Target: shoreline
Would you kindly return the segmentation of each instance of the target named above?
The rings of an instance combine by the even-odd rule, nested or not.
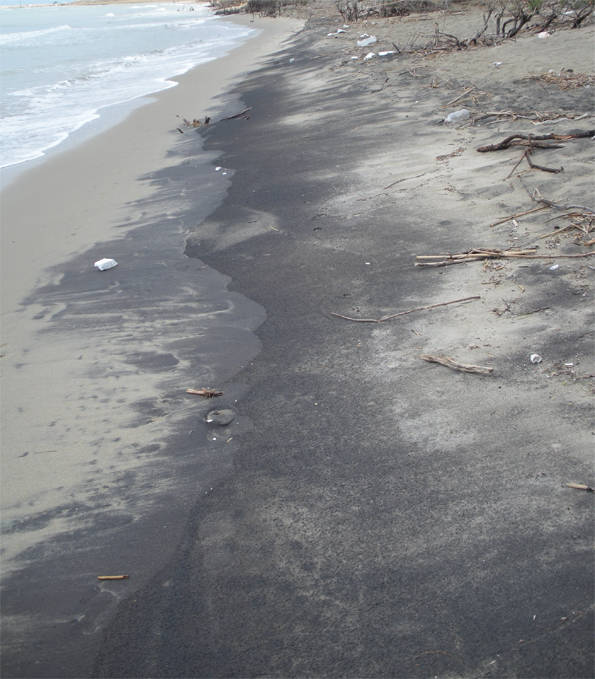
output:
[[[142,103],[126,113],[122,121],[67,148],[56,147],[50,155],[18,175],[3,190],[3,218],[7,227],[3,235],[3,265],[7,278],[16,282],[2,299],[3,310],[14,307],[35,284],[37,276],[26,266],[31,263],[38,273],[48,266],[41,261],[49,256],[49,267],[96,240],[108,238],[115,234],[114,225],[127,222],[121,211],[122,204],[140,200],[151,194],[151,188],[137,178],[176,160],[168,160],[167,154],[172,145],[180,141],[178,115],[192,117],[210,114],[224,106],[224,94],[231,84],[252,68],[273,49],[281,37],[296,29],[302,23],[292,19],[273,20],[230,17],[225,20],[271,29],[263,38],[256,51],[252,42],[260,37],[256,35],[222,58],[198,66],[190,72],[173,78],[178,85],[142,98]],[[84,184],[85,180],[101,193],[106,214],[92,216],[74,199],[70,205],[60,206],[61,199],[55,200],[58,214],[53,216],[55,225],[64,224],[70,211],[70,222],[76,224],[80,230],[66,234],[64,226],[62,236],[68,236],[69,246],[60,246],[53,232],[46,241],[43,234],[35,234],[40,240],[33,244],[27,235],[21,243],[10,233],[11,223],[19,219],[28,224],[45,222],[39,205],[44,201],[50,202],[67,187],[71,194],[87,194]],[[95,176],[81,178],[78,167],[89,166]],[[28,200],[33,182],[36,187],[37,202],[32,206]],[[189,92],[197,83],[201,89],[189,96]],[[205,81],[217,83],[203,89]],[[135,192],[122,195],[134,185]],[[90,158],[94,159],[95,168],[86,160]],[[26,276],[26,285],[17,285]],[[89,220],[94,221],[91,225],[83,226]],[[149,137],[152,144],[144,143]]]
[[[63,140],[43,150],[39,156],[0,168],[0,192],[7,188],[22,174],[40,166],[55,155],[63,153],[73,149],[101,133],[114,127],[124,121],[138,109],[158,101],[157,97],[168,90],[179,86],[183,79],[196,69],[202,66],[207,67],[215,61],[225,57],[248,41],[253,40],[256,36],[241,39],[238,45],[224,55],[198,64],[184,73],[175,74],[163,80],[163,85],[160,89],[113,104],[108,105],[93,111],[94,118],[89,120],[73,131]],[[235,23],[247,28],[251,28],[250,24],[255,22],[246,16],[236,19]],[[154,4],[161,1],[165,4],[180,4],[175,0],[151,0],[146,4]],[[217,17],[220,19],[234,21],[235,17]],[[91,6],[97,3],[67,3],[70,4],[87,4]],[[202,4],[208,7],[208,3],[189,3],[185,4]],[[134,4],[132,0],[124,3]]]
[[[192,204],[194,217],[199,223],[225,198],[232,172],[214,172],[218,153],[204,152],[201,138],[192,128],[179,135],[177,114],[189,117],[233,113],[239,103],[228,91],[277,51],[302,25],[294,20],[255,20],[261,32],[221,59],[206,63],[176,79],[179,85],[154,95],[151,102],[133,110],[122,122],[22,173],[2,193],[2,381],[3,625],[3,673],[12,676],[87,676],[104,627],[120,598],[152,577],[177,545],[189,506],[227,470],[237,436],[248,424],[238,416],[222,440],[203,422],[210,404],[184,394],[184,388],[225,382],[230,406],[243,394],[243,385],[233,381],[234,374],[260,350],[254,331],[264,318],[263,308],[229,289],[229,278],[184,255],[185,213]],[[109,572],[122,567],[134,574],[124,587],[96,586],[97,571]],[[108,252],[120,263],[113,271],[98,273],[92,264]]]

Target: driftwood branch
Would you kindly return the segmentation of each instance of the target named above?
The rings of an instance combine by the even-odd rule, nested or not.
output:
[[[217,397],[223,394],[224,392],[213,389],[207,388],[197,389],[187,388],[186,393],[200,396],[204,398],[210,398]]]
[[[480,299],[480,296],[471,296],[463,298],[435,304],[415,308],[389,315],[383,316],[377,319],[367,318],[361,318],[351,317],[333,312],[329,312],[332,316],[355,322],[368,323],[381,323],[398,317],[416,312],[428,310],[458,303],[463,303]]]
[[[437,363],[454,370],[468,373],[483,374],[490,374],[494,371],[492,367],[480,366],[461,363],[447,356],[436,356],[423,354],[419,357],[425,361]]]
[[[539,148],[559,148],[559,145],[543,145],[534,143],[550,140],[567,141],[571,139],[592,137],[595,136],[595,130],[588,130],[569,134],[559,134],[551,133],[543,135],[527,135],[519,134],[511,135],[507,137],[499,143],[481,146],[477,148],[477,152],[488,152],[502,150],[508,148],[512,145],[517,145],[521,144],[525,145],[530,144],[534,146],[539,146]]]
[[[531,199],[533,201],[548,207],[560,210],[573,210],[577,209],[595,215],[595,209],[590,207],[572,204],[568,205],[560,204],[544,198],[537,187],[531,192],[521,179],[519,177],[519,180]]]
[[[423,261],[416,261],[414,266],[421,267],[433,267],[446,266],[471,261],[479,261],[487,259],[503,259],[507,258],[526,259],[546,259],[569,258],[585,258],[595,255],[595,250],[586,253],[572,254],[560,254],[556,255],[550,254],[545,255],[536,254],[536,248],[521,250],[508,249],[510,250],[487,249],[477,248],[462,253],[450,254],[428,255],[417,255],[415,259]]]
[[[530,146],[524,153],[523,155],[532,169],[536,169],[547,172],[552,173],[561,173],[564,169],[563,167],[557,168],[551,168],[544,166],[539,165],[535,163],[531,160],[531,155],[532,149]]]

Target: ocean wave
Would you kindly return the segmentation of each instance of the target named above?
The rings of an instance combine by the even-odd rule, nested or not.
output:
[[[17,49],[2,68],[3,76],[10,75],[10,85],[6,83],[0,118],[0,137],[4,138],[0,151],[0,167],[18,164],[44,155],[47,150],[61,143],[84,124],[97,118],[103,108],[127,102],[175,86],[174,76],[184,73],[196,65],[221,56],[252,33],[253,29],[220,23],[216,18],[216,24],[204,23],[211,17],[183,14],[174,18],[157,16],[143,20],[155,25],[153,31],[134,31],[129,25],[129,40],[122,31],[113,32],[114,25],[120,25],[120,21],[100,19],[105,25],[93,25],[91,9],[72,9],[73,19],[67,22],[76,28],[65,36],[52,39],[39,36],[71,29],[67,23],[40,31],[22,31],[20,39],[38,37],[25,43],[22,55]],[[63,61],[54,61],[56,57],[63,55]],[[47,47],[52,44],[51,60]],[[168,30],[169,23],[178,30]],[[186,30],[194,26],[196,31]]]
[[[0,45],[18,44],[59,32],[72,30],[71,26],[67,24],[64,25],[38,30],[8,33],[0,35]]]

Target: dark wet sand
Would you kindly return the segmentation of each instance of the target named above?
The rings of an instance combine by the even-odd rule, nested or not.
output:
[[[282,677],[588,677],[593,652],[592,560],[588,553],[590,496],[568,495],[559,482],[566,474],[588,473],[585,420],[548,425],[537,421],[531,395],[543,388],[532,383],[521,351],[507,347],[506,364],[494,380],[431,371],[417,364],[419,336],[428,333],[445,342],[454,327],[468,328],[467,342],[485,332],[473,313],[490,315],[485,302],[476,309],[449,309],[386,326],[351,324],[329,316],[331,310],[353,315],[402,309],[483,290],[474,271],[454,292],[441,278],[411,268],[411,254],[428,249],[432,237],[447,243],[448,234],[429,232],[417,201],[406,190],[377,207],[358,194],[361,168],[374,153],[382,155],[385,134],[417,137],[431,155],[434,131],[404,117],[409,105],[422,94],[401,77],[399,126],[385,124],[386,103],[370,97],[372,83],[317,75],[328,63],[311,44],[311,33],[273,64],[251,76],[238,91],[252,111],[250,120],[208,131],[205,148],[223,150],[220,162],[236,171],[227,200],[188,238],[187,253],[232,276],[233,286],[267,309],[267,321],[257,330],[263,349],[239,377],[248,387],[238,407],[254,427],[242,436],[228,475],[194,505],[175,558],[136,596],[120,605],[95,666],[95,676]],[[556,453],[559,439],[573,450],[572,461]],[[387,168],[377,164],[378,179],[364,185],[384,186]],[[296,87],[297,77],[312,81],[311,95]],[[572,349],[585,354],[588,345],[579,338]],[[399,175],[398,155],[387,171]],[[359,196],[347,209],[341,201]],[[424,126],[437,114],[426,112]],[[404,345],[410,355],[396,353]]]
[[[254,330],[266,318],[262,306],[227,288],[231,279],[184,254],[185,234],[222,203],[232,174],[215,171],[218,154],[205,152],[195,130],[178,133],[179,115],[216,117],[235,113],[241,103],[224,91],[302,25],[294,21],[255,21],[262,34],[226,57],[198,68],[115,127],[22,173],[2,194],[2,365],[3,677],[88,677],[104,628],[119,601],[144,584],[172,557],[191,506],[229,467],[238,435],[249,425],[240,413],[229,426],[215,431],[203,421],[211,405],[184,389],[225,383],[225,405],[233,407],[245,388],[232,378],[260,349]],[[120,265],[100,274],[92,263],[104,256],[115,257]],[[98,584],[97,574],[129,573],[129,581]],[[194,222],[185,221],[190,205]]]

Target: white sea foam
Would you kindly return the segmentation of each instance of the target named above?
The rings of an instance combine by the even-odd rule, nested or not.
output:
[[[88,122],[98,118],[102,109],[175,86],[171,78],[187,71],[196,65],[221,56],[248,37],[254,30],[223,21],[213,16],[204,5],[167,4],[163,5],[128,5],[39,7],[26,12],[16,9],[7,12],[0,40],[3,52],[0,73],[3,83],[3,99],[1,103],[0,134],[4,140],[0,148],[0,167],[18,164],[41,156]]]
[[[32,42],[37,43],[39,38],[58,33],[72,30],[72,26],[66,25],[57,26],[44,29],[0,34],[0,45],[7,45],[28,44]]]

